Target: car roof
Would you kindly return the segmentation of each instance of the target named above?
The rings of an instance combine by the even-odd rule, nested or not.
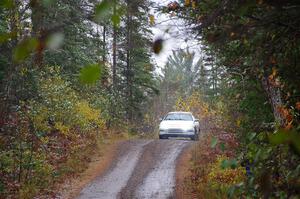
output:
[[[190,112],[185,112],[181,111],[178,111],[174,112],[170,112],[167,114],[174,114],[178,113],[187,114],[193,114]]]

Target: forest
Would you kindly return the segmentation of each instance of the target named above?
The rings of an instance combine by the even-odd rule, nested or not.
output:
[[[182,190],[191,198],[298,198],[300,194],[300,2],[293,0],[246,0],[240,1],[218,0],[165,0],[163,5],[151,0],[0,0],[0,198],[55,198],[57,188],[66,178],[76,176],[85,170],[92,155],[117,139],[157,139],[157,127],[160,117],[172,110],[191,111],[200,119],[202,135],[193,150],[190,167]],[[163,54],[166,42],[164,38],[155,38],[151,28],[156,26],[157,14],[168,16],[170,20],[180,21],[188,32],[181,37],[187,41],[196,39],[198,52],[189,47],[173,50],[160,70],[153,56]],[[165,28],[166,35],[171,30]]]

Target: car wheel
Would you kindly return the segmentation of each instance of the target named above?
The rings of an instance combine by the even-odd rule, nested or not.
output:
[[[165,139],[164,136],[160,135],[159,134],[159,139]]]

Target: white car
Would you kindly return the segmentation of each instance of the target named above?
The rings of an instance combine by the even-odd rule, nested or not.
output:
[[[198,140],[200,130],[199,121],[199,120],[194,117],[191,112],[169,112],[163,119],[162,117],[159,127],[159,138],[162,139],[166,139],[170,137],[185,137],[190,138],[193,140]]]

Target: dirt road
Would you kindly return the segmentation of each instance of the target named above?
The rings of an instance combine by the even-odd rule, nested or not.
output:
[[[128,199],[165,199],[174,198],[175,174],[176,162],[180,154],[186,147],[191,146],[193,142],[186,140],[134,140],[123,142],[119,148],[117,157],[107,172],[103,175],[98,177],[83,189],[77,199],[113,199],[117,198]]]

